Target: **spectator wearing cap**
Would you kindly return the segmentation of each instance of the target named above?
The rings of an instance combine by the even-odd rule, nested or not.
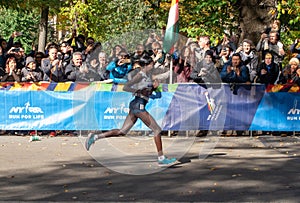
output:
[[[298,58],[294,57],[295,58],[291,58],[288,65],[287,65],[281,73],[278,84],[279,83],[282,84],[290,83],[288,84],[298,84],[296,85],[300,86],[300,70],[299,65],[300,63]]]
[[[41,62],[44,57],[45,59],[45,56],[43,52],[36,52],[34,57],[36,64],[36,69],[42,72],[42,79],[43,77],[43,72],[41,66]]]
[[[30,56],[29,55],[26,59],[26,63],[25,67],[22,68],[21,73],[21,81],[24,82],[37,82],[42,80],[42,72],[37,70],[36,63],[36,61]]]

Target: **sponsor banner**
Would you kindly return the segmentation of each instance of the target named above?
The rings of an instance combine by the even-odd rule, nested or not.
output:
[[[259,105],[265,93],[265,85],[238,85],[230,86],[226,85],[225,94],[227,98],[226,102],[227,106],[226,118],[224,128],[224,130],[248,130],[251,125],[253,119]]]
[[[98,127],[102,130],[108,130],[116,128],[121,128],[129,111],[129,103],[133,98],[132,94],[125,92],[97,92],[95,95],[95,110],[94,112]],[[154,117],[157,123],[161,126],[162,122],[170,103],[173,93],[166,92],[162,92],[162,98],[150,99],[148,104],[146,106],[146,110],[148,110],[150,114]],[[132,130],[149,130],[149,128],[144,125],[139,119],[136,124],[133,126]]]
[[[291,92],[265,92],[265,85],[232,85],[224,84],[213,86],[203,86],[196,84],[162,84],[160,87],[161,97],[156,99],[150,99],[146,108],[164,130],[271,130],[282,130],[286,131],[293,130],[299,130],[300,112],[299,102],[300,94]],[[1,85],[0,98],[3,103],[0,113],[0,129],[8,130],[108,130],[121,127],[129,111],[129,102],[133,99],[132,94],[122,91],[122,86],[111,84],[100,84],[96,83],[86,84],[77,83],[55,84],[50,83],[16,84],[6,83]],[[139,120],[134,126],[132,130],[150,130]]]
[[[31,130],[35,129],[39,130],[68,129],[74,129],[73,115],[74,113],[72,102],[72,92],[68,92],[38,91],[0,91],[0,95],[1,101],[5,101],[2,109],[0,109],[0,128],[8,130],[16,129],[25,130]]]
[[[264,94],[265,88],[263,85],[226,85],[228,84],[204,86],[193,84],[184,85],[179,85],[172,99],[170,106],[164,119],[163,126],[164,130],[212,130],[248,130],[250,126],[258,106]]]
[[[252,123],[250,130],[255,130],[272,131],[276,130],[283,131],[300,131],[300,97],[299,93],[281,92],[277,92],[275,93],[266,93],[263,98],[261,103],[258,108]]]

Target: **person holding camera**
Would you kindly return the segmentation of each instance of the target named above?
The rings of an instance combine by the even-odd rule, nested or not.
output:
[[[20,42],[16,42],[12,48],[6,53],[9,55],[14,55],[16,59],[17,66],[18,67],[16,68],[21,70],[25,65],[25,59],[26,57],[24,49],[22,48],[22,44]]]
[[[110,79],[114,80],[111,82],[116,83],[121,83],[123,84],[127,82],[127,77],[128,73],[132,70],[132,66],[130,58],[128,53],[124,50],[120,51],[117,57],[118,57],[117,59],[112,61],[107,65],[106,70],[110,71],[109,75],[109,79]]]
[[[154,62],[154,67],[153,71],[152,76],[154,80],[158,80],[161,83],[169,83],[170,81],[170,55],[167,54],[163,52],[161,44],[157,41],[152,44],[152,50],[153,54],[151,56]],[[173,78],[172,79],[173,82],[175,78],[175,74],[172,74]]]
[[[97,59],[98,55],[98,54],[102,49],[102,44],[99,42],[95,42],[93,37],[88,37],[86,41],[86,48],[83,52],[82,50],[83,62],[88,62],[89,64],[92,60]]]
[[[227,44],[223,46],[222,45],[221,53],[220,51],[219,57],[220,58],[216,59],[216,66],[219,72],[221,72],[222,68],[226,63],[230,63],[231,61],[231,57],[233,53],[232,47]]]
[[[277,31],[273,30],[271,30],[268,36],[266,33],[264,33],[262,34],[260,39],[256,47],[256,49],[257,51],[262,53],[262,60],[266,59],[265,58],[266,53],[270,53],[272,54],[274,58],[274,62],[278,64],[280,68],[281,71],[282,67],[282,61],[284,57],[285,53],[283,46],[283,45],[280,41],[279,33]]]
[[[219,57],[222,50],[226,45],[230,46],[231,50],[234,52],[235,52],[237,48],[235,43],[233,42],[232,37],[233,36],[229,37],[231,36],[229,35],[225,33],[224,32],[223,37],[220,43],[220,44],[217,45],[215,49],[216,49],[216,53]]]

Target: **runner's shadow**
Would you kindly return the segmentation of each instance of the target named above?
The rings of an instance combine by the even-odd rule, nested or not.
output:
[[[177,168],[182,167],[183,164],[190,163],[193,161],[191,160],[200,160],[204,158],[202,157],[210,158],[216,156],[224,156],[227,154],[225,153],[212,153],[214,154],[203,155],[197,156],[195,155],[191,156],[187,156],[183,157],[178,160],[178,163],[177,163],[169,167],[172,168]]]

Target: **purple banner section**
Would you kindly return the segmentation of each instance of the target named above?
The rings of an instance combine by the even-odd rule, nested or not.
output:
[[[251,125],[254,115],[261,100],[264,95],[265,89],[264,85],[237,85],[239,84],[231,85],[227,84],[217,85],[203,86],[195,84],[179,84],[174,94],[168,110],[163,122],[162,128],[165,130],[239,130],[248,130]]]

